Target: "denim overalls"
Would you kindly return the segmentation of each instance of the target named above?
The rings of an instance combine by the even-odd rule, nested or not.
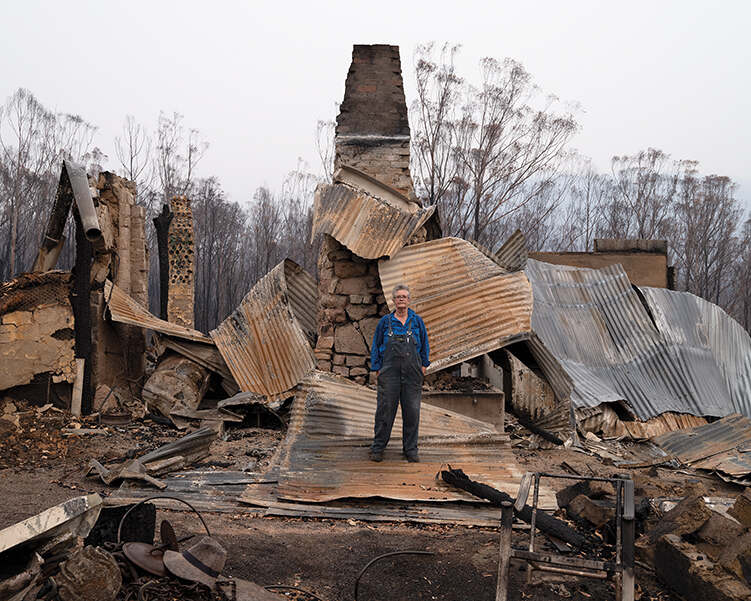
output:
[[[388,443],[395,418],[398,404],[401,404],[403,428],[402,433],[402,443],[404,455],[417,455],[417,448],[421,395],[423,379],[422,365],[417,346],[417,341],[411,329],[412,315],[405,325],[407,331],[405,335],[396,335],[393,331],[390,317],[388,321],[388,331],[382,366],[378,373],[377,400],[377,408],[375,417],[374,438],[371,449],[372,453],[381,453]]]

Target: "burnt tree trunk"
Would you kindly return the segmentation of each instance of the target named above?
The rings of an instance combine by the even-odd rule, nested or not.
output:
[[[169,272],[169,257],[168,250],[169,228],[174,215],[167,204],[165,204],[160,214],[153,219],[156,232],[158,252],[159,268],[159,290],[160,318],[164,320],[168,319]]]
[[[87,415],[91,413],[93,396],[92,377],[92,329],[91,306],[91,268],[93,256],[92,244],[87,238],[77,209],[74,208],[76,253],[73,271],[73,285],[71,293],[71,303],[74,315],[75,329],[75,342],[74,349],[76,358],[84,359],[84,370],[81,403],[81,415]]]

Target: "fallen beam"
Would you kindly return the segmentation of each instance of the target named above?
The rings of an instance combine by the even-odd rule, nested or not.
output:
[[[509,495],[485,484],[471,480],[461,469],[455,469],[441,470],[441,477],[444,482],[480,498],[485,499],[501,508],[503,502],[509,502],[514,503],[514,499]],[[565,542],[576,548],[581,548],[591,543],[590,539],[580,534],[563,522],[544,512],[538,510],[535,523],[540,530]],[[531,523],[532,515],[532,508],[527,504],[520,510],[514,509],[515,516],[527,523]]]

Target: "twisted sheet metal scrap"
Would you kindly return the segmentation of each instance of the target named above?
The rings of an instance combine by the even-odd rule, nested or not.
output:
[[[234,312],[214,330],[210,334],[238,385],[242,391],[265,395],[269,401],[288,391],[301,381],[316,366],[311,344],[316,331],[315,314],[317,303],[317,287],[312,277],[293,261],[285,259],[254,285]]]
[[[392,256],[400,250],[433,213],[435,206],[420,208],[414,205],[414,211],[407,210],[402,206],[398,206],[366,191],[343,183],[319,184],[315,196],[312,238],[321,233],[330,235],[358,256],[369,259],[376,259],[386,256]]]
[[[687,413],[699,416],[724,416],[736,411],[749,412],[751,396],[749,358],[751,340],[721,309],[687,293],[647,288],[634,289],[621,265],[616,265],[597,270],[553,265],[529,259],[526,269],[534,293],[533,329],[545,346],[560,363],[573,381],[571,400],[575,408],[595,407],[603,403],[619,403],[640,420],[646,420],[666,412]],[[638,293],[645,297],[649,313]]]
[[[369,462],[368,450],[372,437],[376,400],[376,391],[328,373],[315,372],[300,385],[293,403],[287,436],[274,457],[271,472],[278,476],[277,498],[294,501],[323,502],[341,498],[376,497],[409,501],[478,501],[471,495],[448,486],[436,477],[442,466],[449,464],[461,468],[472,477],[515,496],[524,471],[516,464],[507,434],[497,432],[493,425],[429,405],[422,405],[419,444],[421,463],[409,463],[401,456],[401,420],[398,416],[382,463]],[[256,496],[266,498],[259,485],[251,484],[241,498],[251,504]],[[542,493],[545,507],[555,507],[554,495],[547,489]]]

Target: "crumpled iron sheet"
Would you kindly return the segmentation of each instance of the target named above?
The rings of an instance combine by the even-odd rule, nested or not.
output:
[[[436,207],[419,208],[414,212],[409,212],[363,190],[341,183],[339,184],[320,184],[316,190],[314,206],[314,217],[312,229],[312,237],[322,233],[330,235],[358,256],[368,259],[376,259],[386,256],[392,256],[405,246],[414,233],[425,223]]]
[[[285,259],[254,285],[234,312],[210,334],[241,390],[266,395],[269,401],[297,385],[315,366],[312,344],[316,329],[317,286],[312,277],[293,261]]]
[[[436,477],[442,466],[449,464],[462,469],[471,477],[515,496],[523,471],[515,462],[508,435],[497,432],[493,425],[429,405],[422,405],[419,443],[420,463],[408,463],[401,455],[401,417],[397,417],[390,442],[381,463],[369,462],[368,451],[372,440],[377,391],[328,373],[315,372],[300,385],[293,403],[287,436],[274,457],[270,473],[275,476],[278,499],[300,502],[324,502],[344,498],[378,497],[409,501],[478,501],[467,493],[448,486]],[[268,502],[268,492],[263,484],[250,484],[241,501],[251,504]],[[544,489],[541,495],[545,507],[556,507],[552,490]]]
[[[718,306],[690,293],[650,287],[638,287],[645,299],[651,314],[664,339],[669,350],[688,373],[696,379],[710,378],[714,381],[720,379],[724,384],[715,394],[721,396],[725,415],[735,412],[751,417],[751,338],[741,325]]]
[[[496,262],[509,272],[512,272],[524,269],[528,258],[528,252],[525,237],[521,231],[517,229],[495,253]]]
[[[204,334],[196,330],[165,321],[153,315],[125,292],[109,280],[105,280],[104,297],[112,321],[136,326],[176,337],[203,343],[212,344],[212,340]]]
[[[532,285],[535,305],[531,321],[534,331],[573,381],[571,400],[574,408],[595,407],[603,403],[619,403],[638,419],[647,420],[666,412],[685,413],[701,416],[723,416],[733,412],[734,408],[726,377],[720,365],[721,359],[710,346],[693,345],[685,330],[694,327],[674,313],[665,313],[666,321],[683,325],[667,333],[656,326],[622,267],[615,265],[598,270],[555,265],[529,260],[525,271]],[[704,320],[711,337],[730,325],[720,322],[731,319],[726,315],[715,320]],[[734,386],[747,390],[746,399],[751,399],[751,387],[745,386],[746,374],[731,374],[730,379]],[[728,357],[743,352],[748,341],[729,342]],[[684,338],[680,345],[676,342],[679,329]]]
[[[689,464],[730,451],[744,449],[751,452],[751,419],[738,414],[733,414],[709,424],[690,429],[672,432],[653,438],[652,442],[676,457],[684,463]]]
[[[427,372],[440,370],[512,343],[528,339],[531,333],[532,289],[524,272],[507,274],[496,263],[467,241],[457,238],[444,238],[405,247],[395,258],[379,261],[380,278],[390,309],[394,309],[391,291],[395,285],[402,283],[410,287],[412,307],[424,320],[429,336],[431,365]]]
[[[635,440],[646,440],[670,432],[700,426],[707,423],[706,418],[683,413],[667,412],[645,421],[620,419],[621,417],[611,404],[603,404],[594,408],[585,407],[577,409],[575,413],[577,426],[583,432],[592,432],[606,438],[618,438],[625,437]]]

